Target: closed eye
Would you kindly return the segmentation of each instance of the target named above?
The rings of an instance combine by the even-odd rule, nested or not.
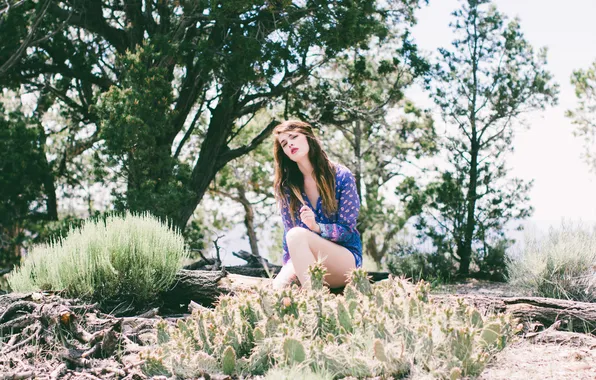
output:
[[[286,148],[285,147],[287,144],[286,140],[283,140],[281,144],[282,148]],[[297,136],[297,134],[293,134],[295,135],[290,135],[290,139],[292,139],[292,140],[296,138]]]

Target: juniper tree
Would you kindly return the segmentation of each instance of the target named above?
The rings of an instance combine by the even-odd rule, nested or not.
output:
[[[90,149],[97,153],[100,168],[108,165],[115,176],[104,176],[106,182],[121,184],[116,196],[117,208],[135,211],[148,210],[171,219],[183,228],[207,190],[216,173],[232,160],[250,152],[270,135],[275,123],[267,123],[245,144],[238,144],[235,138],[241,130],[245,118],[287,97],[291,89],[304,85],[313,70],[324,65],[347,48],[367,43],[371,36],[384,37],[392,24],[411,24],[419,0],[402,0],[379,2],[372,0],[308,1],[304,2],[253,0],[220,1],[96,0],[65,0],[48,3],[48,8],[36,30],[39,36],[53,35],[30,46],[30,51],[9,68],[0,79],[2,86],[15,88],[23,85],[26,91],[38,93],[38,104],[56,105],[71,122],[64,133],[69,137],[53,165],[66,162]],[[16,29],[23,37],[32,17],[25,17],[34,1],[24,0],[30,5],[15,8],[4,15],[0,30],[1,39],[19,45],[13,37]],[[180,155],[186,148],[189,152],[186,161]]]
[[[546,49],[535,50],[524,37],[519,20],[510,20],[496,9],[494,4],[487,0],[464,0],[461,7],[453,13],[454,21],[451,26],[456,36],[450,49],[439,49],[440,58],[433,71],[433,79],[429,87],[445,122],[450,128],[443,146],[444,156],[448,158],[448,165],[429,186],[420,189],[414,181],[405,181],[399,191],[413,213],[423,212],[416,225],[423,236],[430,238],[439,253],[450,254],[459,264],[459,274],[469,276],[471,262],[475,262],[482,272],[504,269],[504,251],[508,243],[504,236],[505,225],[510,221],[528,217],[533,210],[528,204],[528,192],[532,183],[507,176],[506,153],[512,152],[514,132],[519,127],[520,116],[529,111],[542,109],[555,102],[558,89],[546,68]]]

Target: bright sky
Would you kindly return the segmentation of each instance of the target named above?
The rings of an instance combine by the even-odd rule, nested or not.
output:
[[[582,221],[586,224],[596,225],[596,173],[591,172],[580,156],[584,149],[582,139],[573,136],[574,125],[564,116],[565,110],[575,108],[577,101],[570,80],[573,70],[587,68],[596,58],[596,0],[569,0],[564,2],[537,0],[494,0],[498,10],[511,18],[519,17],[522,30],[530,43],[536,48],[546,46],[548,50],[548,68],[560,86],[559,104],[544,111],[526,115],[525,119],[529,129],[519,128],[514,140],[514,155],[508,160],[512,175],[528,180],[534,179],[534,185],[530,195],[535,211],[528,224],[528,228],[546,232],[549,226],[558,226],[563,219],[567,221]],[[456,0],[430,0],[430,4],[417,12],[418,24],[413,31],[413,35],[420,49],[430,53],[441,47],[449,47],[453,35],[448,23],[453,19],[450,13],[462,4]],[[427,106],[431,103],[418,91],[412,91],[409,96],[421,105]]]

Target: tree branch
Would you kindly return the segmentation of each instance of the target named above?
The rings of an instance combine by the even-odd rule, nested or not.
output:
[[[30,46],[34,36],[37,31],[38,27],[47,11],[50,4],[51,4],[51,0],[46,0],[43,6],[41,13],[37,16],[35,21],[29,33],[23,42],[17,50],[5,63],[0,66],[0,76],[4,75],[7,71],[17,63],[25,51]],[[6,12],[10,11],[10,6],[8,6]]]
[[[120,54],[124,54],[129,45],[128,38],[124,30],[118,29],[109,25],[103,17],[103,10],[101,1],[94,0],[82,2],[83,7],[81,13],[77,13],[63,9],[53,2],[50,6],[50,12],[63,20],[70,19],[72,24],[85,29],[102,37],[113,46]]]
[[[219,156],[218,161],[217,159],[218,166],[222,166],[234,159],[248,153],[253,150],[269,136],[270,136],[273,130],[279,123],[278,121],[274,119],[262,130],[260,134],[253,139],[250,144],[231,150],[229,149]]]

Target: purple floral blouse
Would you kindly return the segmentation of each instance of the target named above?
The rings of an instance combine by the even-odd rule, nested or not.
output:
[[[321,229],[321,236],[342,246],[348,249],[354,256],[357,268],[362,266],[362,244],[359,232],[356,227],[360,206],[360,201],[358,197],[355,180],[353,175],[349,169],[344,166],[336,164],[336,199],[338,202],[338,211],[329,218],[324,213],[322,207],[322,202],[320,196],[314,208],[304,191],[302,191],[302,195],[306,203],[315,212],[315,219]],[[294,218],[290,218],[289,203],[289,191],[285,190],[287,205],[282,205],[281,210],[281,214],[284,225],[283,246],[283,254],[282,259],[284,266],[290,259],[286,238],[286,234],[294,225],[293,220],[297,221],[296,226],[309,229],[300,219],[298,209]]]

